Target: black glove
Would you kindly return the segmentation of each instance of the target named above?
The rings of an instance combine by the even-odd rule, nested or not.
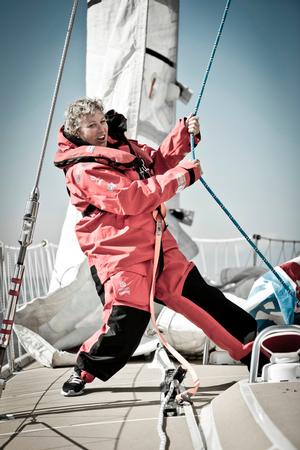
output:
[[[107,119],[108,129],[108,135],[114,139],[121,141],[126,141],[125,135],[124,133],[126,132],[127,128],[127,120],[123,115],[118,113],[114,110],[109,110],[105,115],[106,121]]]

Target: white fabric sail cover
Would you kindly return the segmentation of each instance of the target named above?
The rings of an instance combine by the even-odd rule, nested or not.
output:
[[[87,54],[86,77],[86,92],[88,97],[97,97],[102,99],[106,110],[114,109],[126,116],[128,120],[128,135],[133,138],[137,136],[136,132],[140,107],[146,37],[146,30],[148,10],[148,0],[129,1],[121,0],[117,2],[104,1],[89,8],[87,23]]]
[[[76,222],[80,219],[81,215],[79,211],[70,203],[69,203],[65,220],[61,233],[59,244],[56,255],[55,266],[53,271],[49,288],[49,294],[56,290],[68,285],[73,281],[76,280],[80,265],[87,265],[86,257],[81,250],[75,233],[74,231]]]
[[[90,8],[88,12],[87,43],[86,91],[88,96],[102,98],[106,109],[114,109],[126,116],[128,121],[128,137],[139,140],[156,148],[175,124],[175,103],[179,96],[179,89],[176,85],[177,41],[178,17],[179,2],[172,0],[161,1],[153,0],[120,0],[116,3],[107,0]]]

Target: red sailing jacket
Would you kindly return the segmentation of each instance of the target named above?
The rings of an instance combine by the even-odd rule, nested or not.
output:
[[[130,153],[129,145],[123,144],[117,148],[94,146],[77,146],[64,137],[62,128],[59,132],[58,143],[59,147],[55,157],[55,165],[65,171],[67,187],[69,191],[72,204],[83,213],[88,210],[89,205],[96,207],[76,224],[76,234],[81,248],[88,258],[90,266],[95,265],[102,283],[113,274],[121,270],[131,270],[140,273],[145,269],[139,263],[153,259],[155,234],[155,224],[152,213],[163,202],[167,201],[178,192],[200,178],[199,166],[190,161],[180,161],[190,150],[189,135],[182,119],[162,143],[157,151],[145,145],[140,145],[137,141],[129,140],[130,144],[135,154]],[[163,250],[176,246],[176,241],[167,229],[163,234]],[[143,162],[150,171],[150,178],[140,179],[138,168]],[[109,138],[108,145],[113,145],[117,142]]]

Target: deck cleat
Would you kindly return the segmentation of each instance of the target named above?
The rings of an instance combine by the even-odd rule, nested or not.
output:
[[[164,403],[163,412],[164,416],[176,416],[181,414],[181,406],[182,402],[178,402],[175,397],[180,394],[180,386],[185,376],[187,371],[181,365],[176,369],[169,369],[165,370],[165,377],[160,385],[161,393],[161,401],[163,405]]]

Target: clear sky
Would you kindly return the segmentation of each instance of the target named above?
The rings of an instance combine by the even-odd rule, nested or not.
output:
[[[300,239],[299,188],[300,155],[298,142],[300,91],[299,85],[300,75],[300,2],[296,0],[233,0],[199,111],[203,140],[197,154],[201,160],[206,181],[216,193],[247,232],[288,239]],[[15,245],[19,237],[25,205],[34,183],[59,63],[73,0],[16,0],[12,2],[1,1],[0,32],[1,71],[0,76],[1,102],[0,116],[1,134],[0,182],[1,186],[1,215],[0,240],[9,245]],[[35,243],[45,238],[53,242],[58,242],[68,200],[62,173],[54,167],[52,161],[56,146],[57,129],[62,121],[65,108],[74,99],[84,95],[85,89],[86,1],[80,0],[79,7],[48,146],[40,186],[40,208],[35,234]],[[192,89],[195,93],[189,105],[177,104],[178,117],[193,111],[226,1],[220,0],[181,0],[179,37],[178,80]],[[199,182],[182,192],[182,206],[195,210],[195,222],[189,233],[194,237],[219,238],[238,237],[238,232]]]

